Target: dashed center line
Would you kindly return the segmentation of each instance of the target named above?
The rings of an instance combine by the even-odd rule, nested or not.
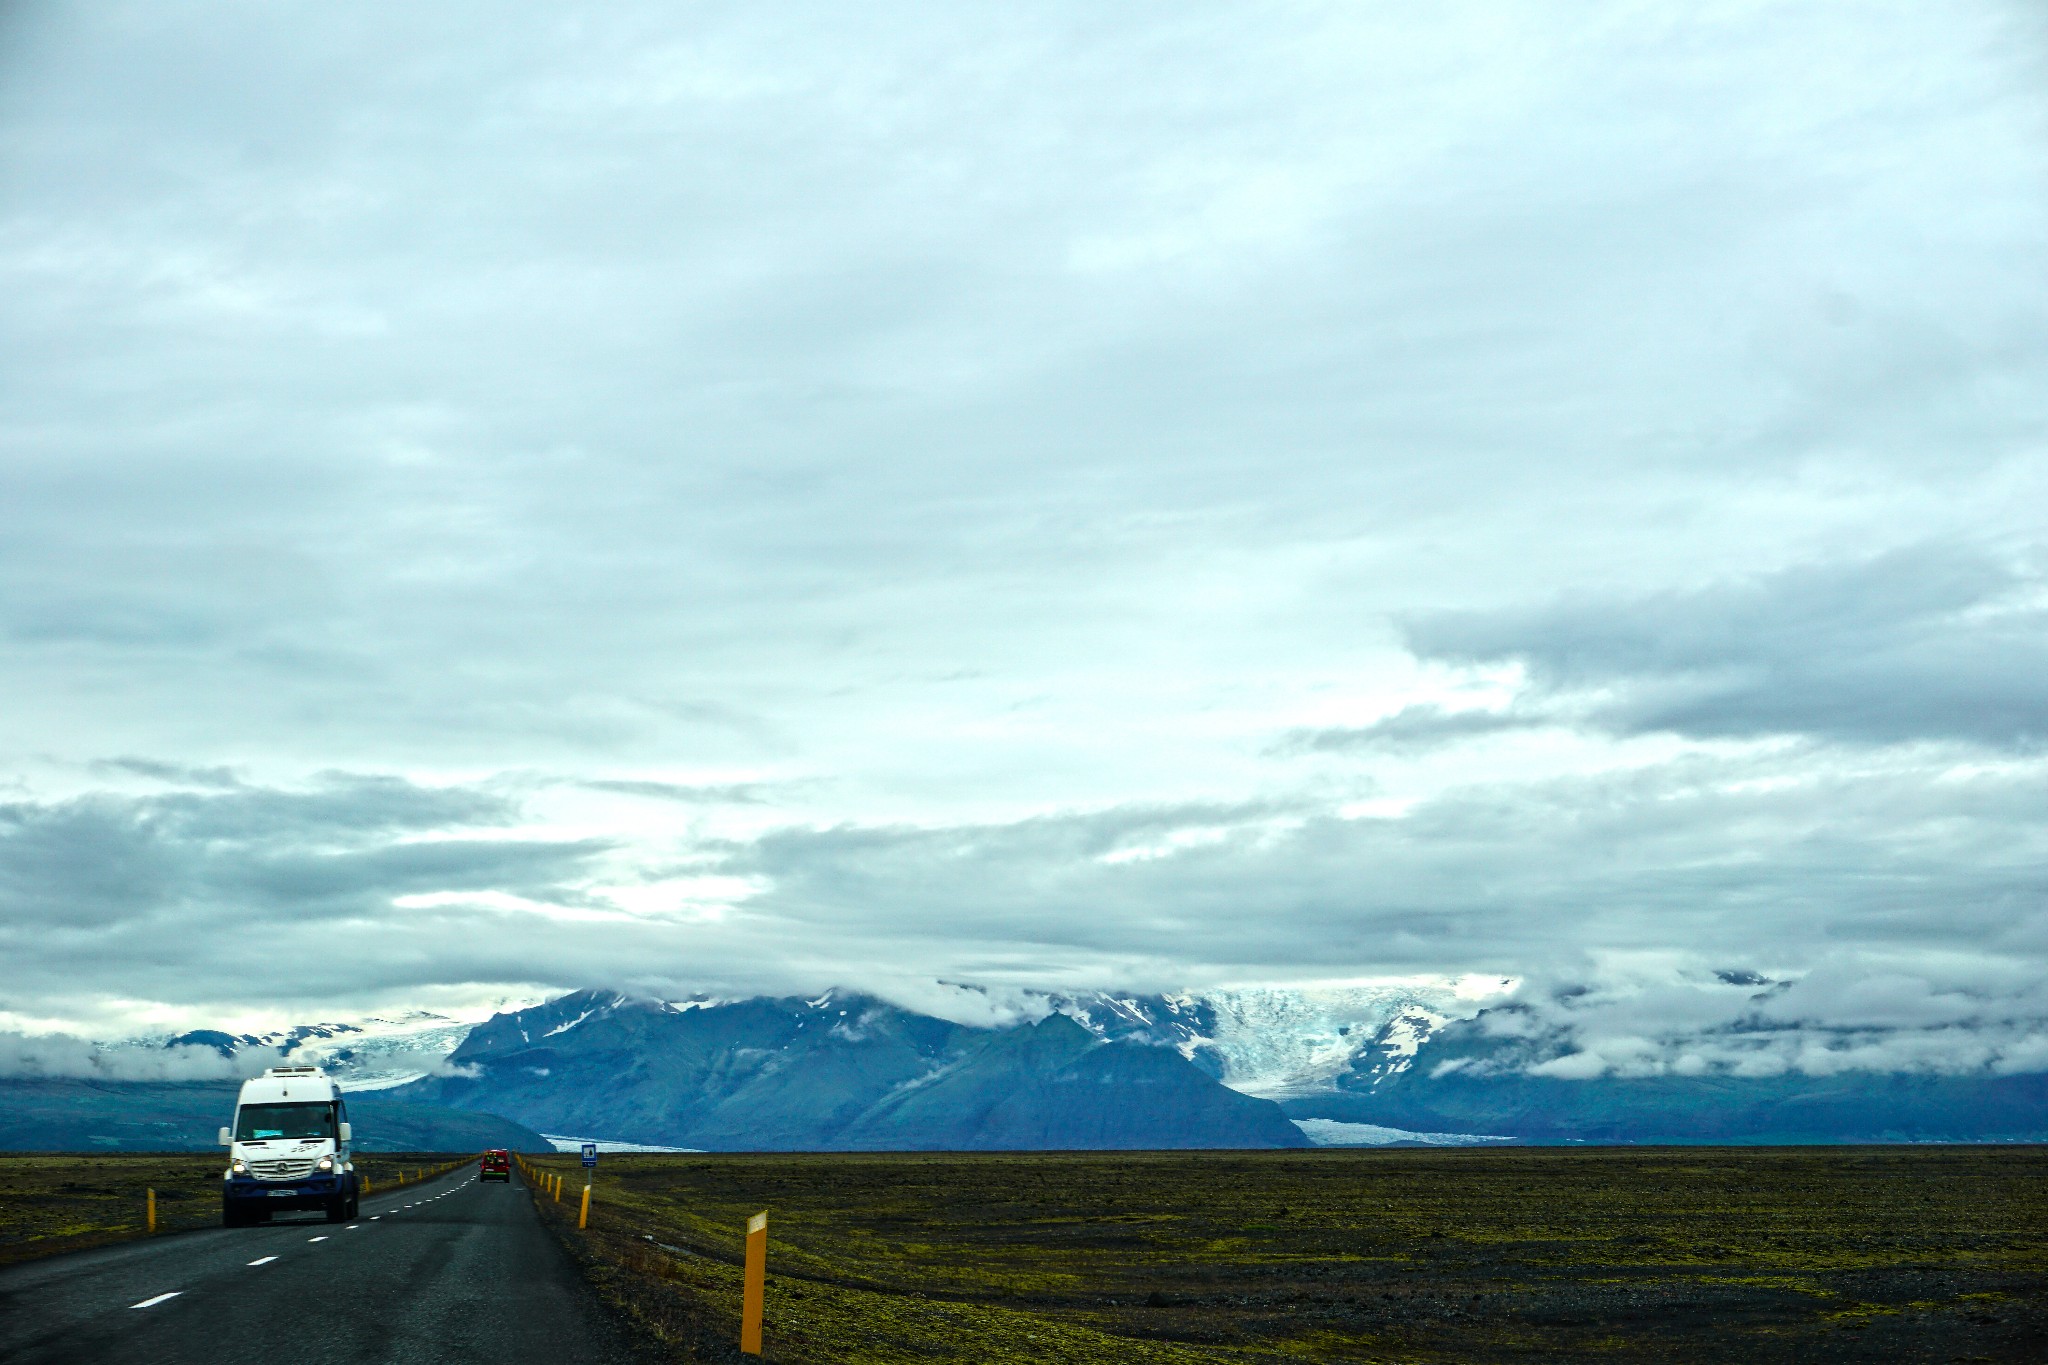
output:
[[[260,1258],[247,1263],[247,1265],[252,1267],[261,1266],[277,1260],[277,1256],[273,1255]]]
[[[136,1309],[147,1308],[179,1296],[183,1291],[171,1291],[144,1300],[129,1307]]]
[[[309,1243],[315,1243],[327,1240],[327,1236],[325,1235],[313,1237],[308,1239]]]

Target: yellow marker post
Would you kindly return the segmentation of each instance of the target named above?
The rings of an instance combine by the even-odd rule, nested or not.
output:
[[[561,1192],[562,1186],[559,1174],[552,1179],[554,1201],[559,1203],[561,1199]]]
[[[147,1231],[152,1234],[156,1231],[157,1225],[156,1198],[153,1188],[148,1188],[147,1193]]]
[[[587,1225],[591,1194],[591,1187],[587,1182],[583,1190],[578,1226],[579,1230],[584,1229]]]
[[[765,1270],[767,1243],[767,1213],[763,1211],[749,1218],[745,1247],[745,1265],[740,1350],[745,1354],[760,1355],[762,1351],[762,1322],[765,1288]]]

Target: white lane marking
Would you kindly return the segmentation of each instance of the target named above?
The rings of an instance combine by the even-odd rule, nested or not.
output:
[[[148,1308],[180,1295],[183,1291],[173,1291],[155,1296],[130,1306],[134,1309]]]
[[[310,1243],[316,1243],[322,1241],[327,1240],[327,1236],[323,1235],[308,1239]]]
[[[351,1224],[346,1227],[345,1230],[356,1230],[361,1224]]]
[[[381,1219],[381,1215],[373,1215],[370,1221],[377,1221]]]
[[[252,1267],[261,1266],[277,1260],[277,1256],[273,1255],[257,1259],[246,1264]]]

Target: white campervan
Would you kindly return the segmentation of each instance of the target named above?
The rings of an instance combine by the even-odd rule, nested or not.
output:
[[[218,1138],[231,1154],[223,1185],[223,1221],[228,1227],[267,1220],[272,1212],[293,1209],[322,1209],[330,1222],[354,1217],[359,1203],[359,1184],[350,1159],[351,1127],[342,1093],[332,1079],[313,1066],[276,1066],[242,1084],[232,1127],[223,1127]]]

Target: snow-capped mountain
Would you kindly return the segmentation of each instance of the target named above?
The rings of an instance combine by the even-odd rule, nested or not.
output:
[[[1980,1065],[1974,1072],[1862,1071],[1739,1073],[1728,1069],[1592,1070],[1566,1005],[1424,982],[1157,994],[1037,995],[1035,1008],[1001,1021],[958,1022],[844,990],[807,997],[661,1000],[610,990],[582,990],[474,1025],[426,1013],[302,1025],[255,1035],[200,1031],[154,1043],[213,1049],[249,1071],[283,1057],[322,1062],[352,1091],[415,1084],[387,1098],[502,1114],[543,1131],[701,1148],[1291,1145],[1302,1135],[1318,1144],[1615,1141],[2039,1140],[2048,1130],[2048,1074]],[[1776,1039],[1767,1019],[1711,1035],[1722,1047]]]
[[[353,1021],[333,1021],[302,1025],[258,1034],[200,1030],[151,1041],[165,1047],[204,1046],[231,1058],[266,1049],[297,1062],[317,1064],[334,1076],[344,1090],[357,1091],[391,1088],[433,1073],[462,1043],[474,1025],[425,1011],[410,1011],[390,1017],[373,1016]]]
[[[1364,1091],[1408,1067],[1418,1049],[1448,1021],[1472,1016],[1480,1003],[1446,985],[1403,984],[1314,987],[1259,987],[1148,995],[1044,995],[1046,1012],[1067,1015],[1102,1039],[1170,1046],[1203,1071],[1242,1094],[1275,1099],[1342,1091]],[[529,1045],[566,1033],[629,1002],[677,1013],[739,1003],[705,998],[651,1002],[608,990],[589,990],[474,1025],[426,1012],[305,1024],[258,1034],[201,1030],[150,1041],[167,1046],[207,1046],[230,1058],[260,1048],[325,1066],[350,1090],[388,1088],[434,1074],[473,1034],[478,1045],[503,1046],[515,1040],[506,1030],[520,1030],[516,1042]],[[829,991],[810,1003],[821,1009],[834,995]]]
[[[1456,1017],[1418,1004],[1405,1006],[1385,1023],[1368,1044],[1354,1054],[1346,1071],[1334,1078],[1337,1089],[1354,1092],[1375,1090],[1384,1082],[1407,1071],[1423,1047]]]
[[[1044,1011],[1068,1016],[1102,1039],[1166,1045],[1232,1090],[1259,1098],[1280,1099],[1338,1092],[1364,1093],[1406,1068],[1422,1046],[1449,1021],[1471,1017],[1484,1002],[1447,984],[1403,983],[1305,987],[1255,987],[1162,994],[1043,995]],[[629,1003],[677,1014],[743,1002],[702,998],[655,1002],[611,990],[585,990],[474,1025],[429,1012],[322,1021],[257,1034],[202,1030],[146,1041],[163,1046],[205,1046],[231,1058],[262,1049],[327,1067],[349,1091],[387,1088],[436,1074],[468,1040],[479,1046],[538,1045]],[[823,1011],[835,994],[828,991],[806,1005]]]

